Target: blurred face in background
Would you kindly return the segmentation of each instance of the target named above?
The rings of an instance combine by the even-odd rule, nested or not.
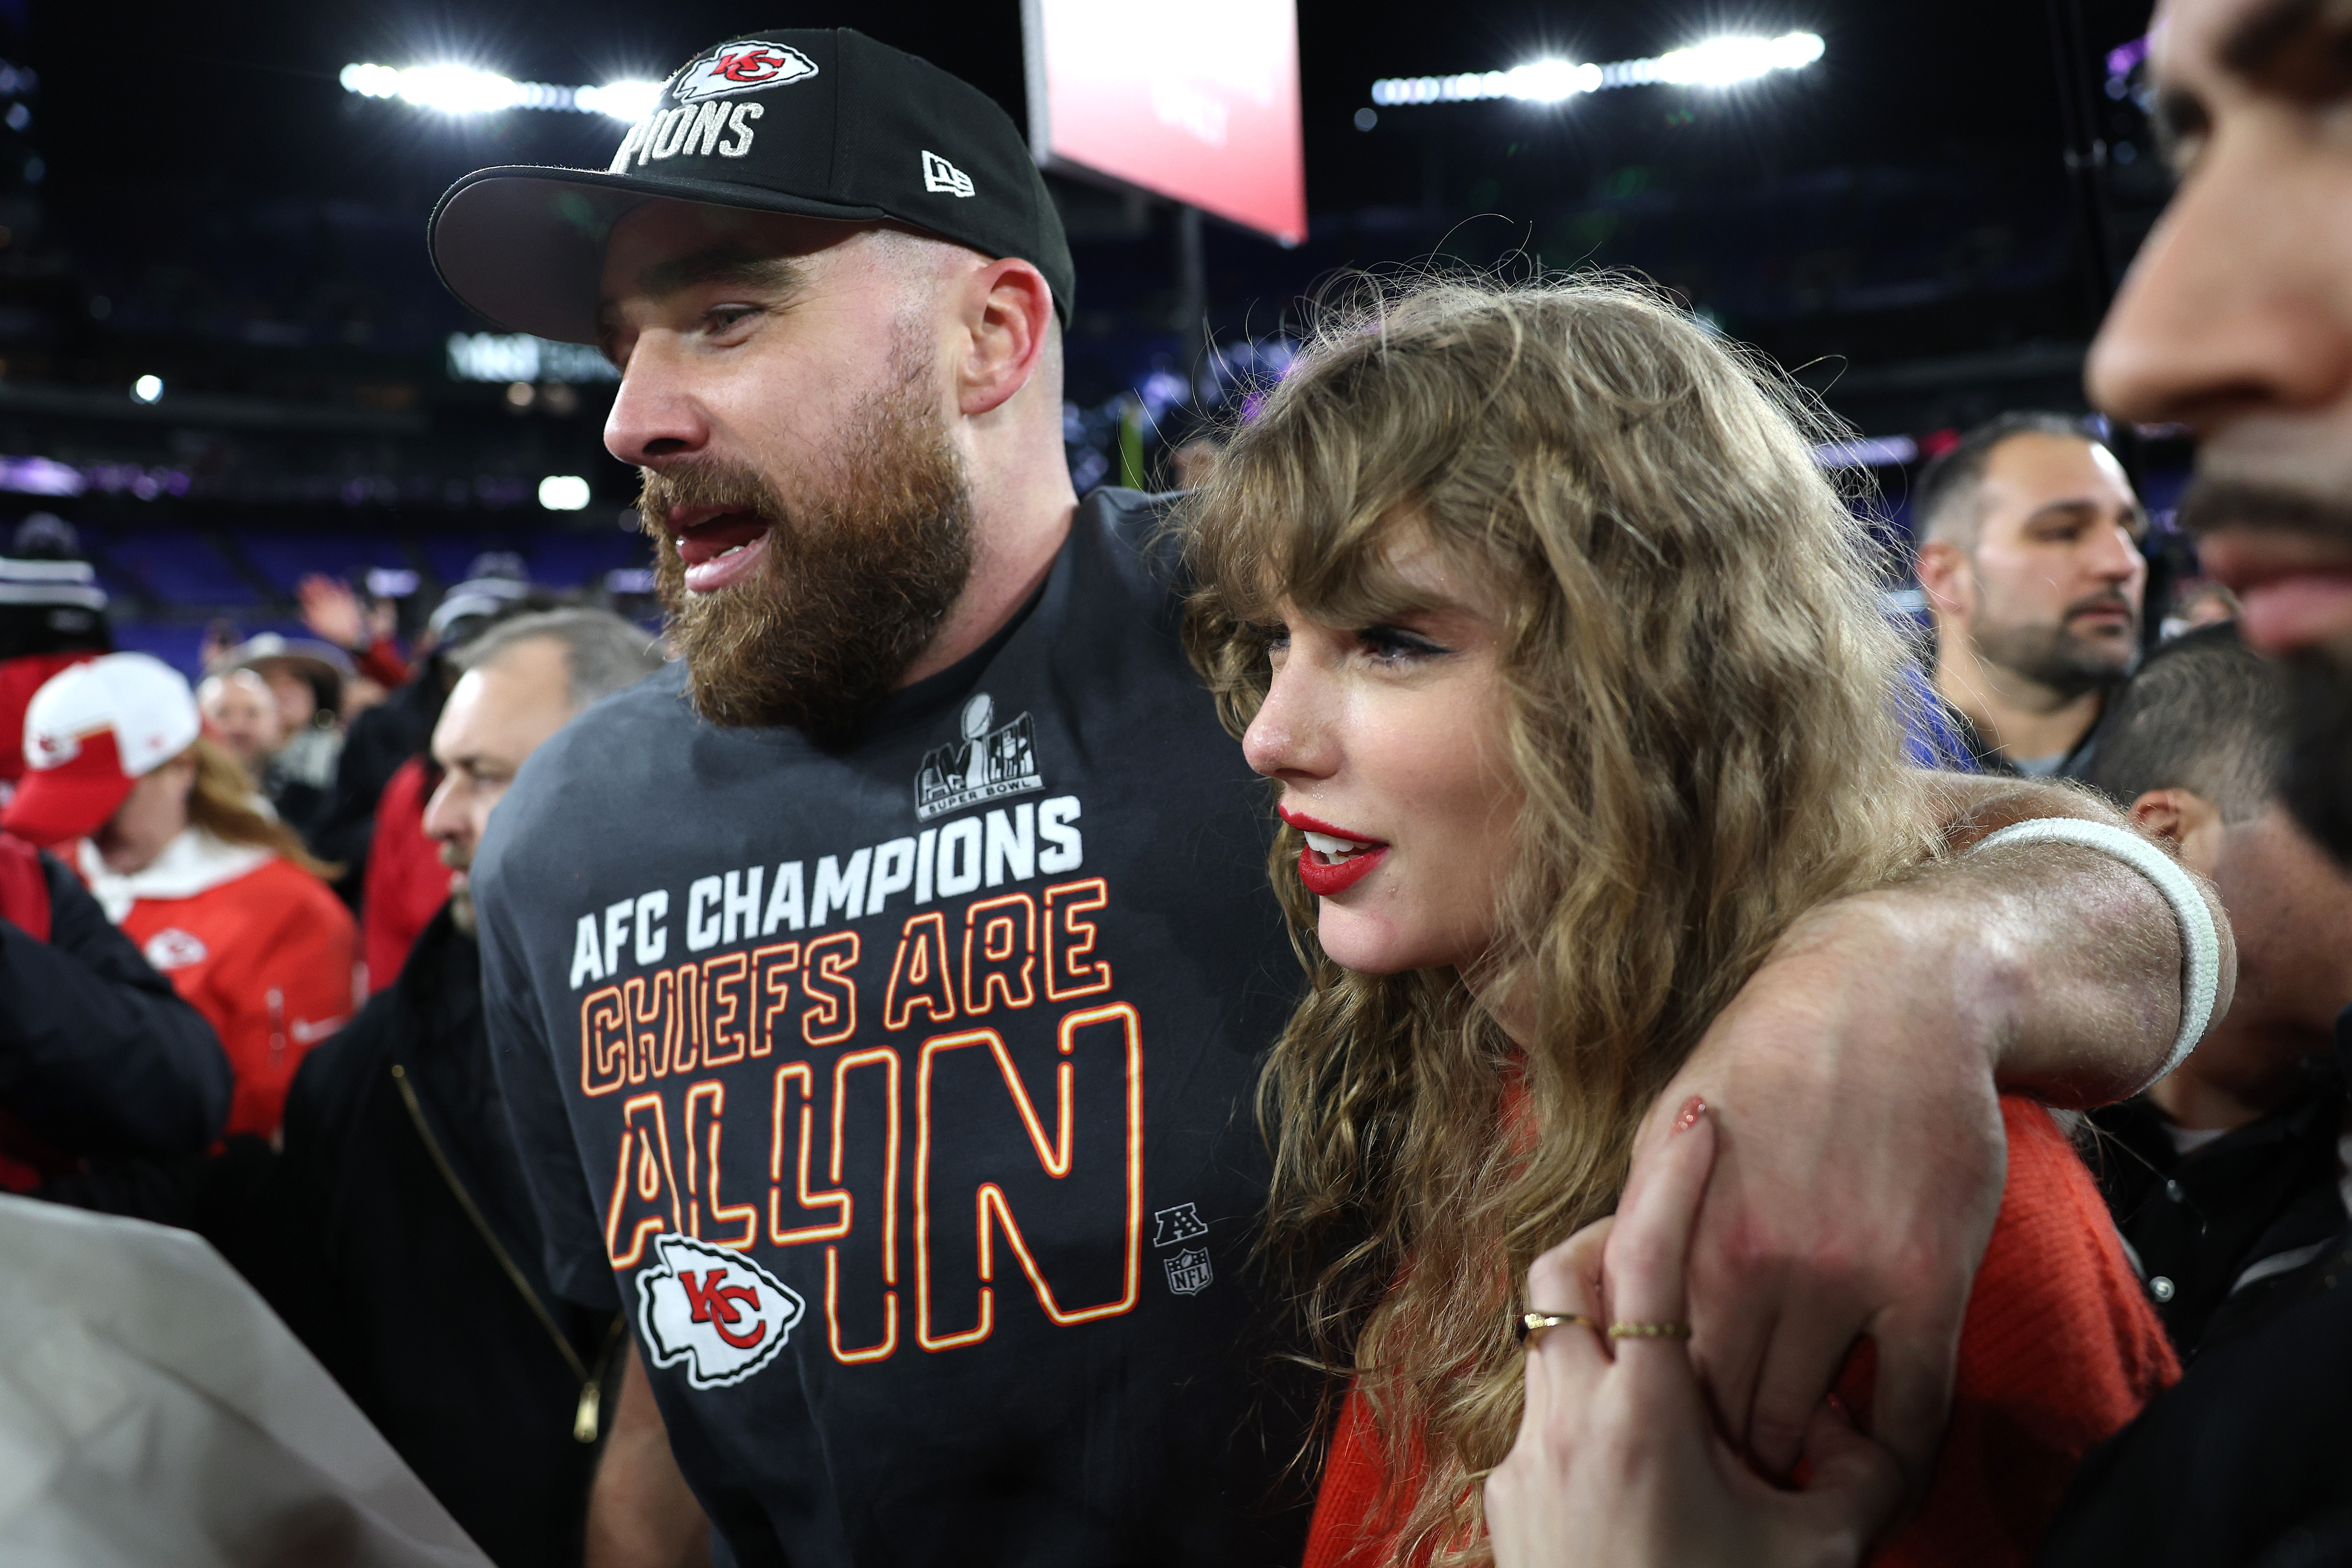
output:
[[[256,672],[275,699],[282,736],[290,737],[310,723],[318,711],[317,691],[309,679],[291,664],[275,660],[263,662]]]
[[[2089,386],[2097,404],[2120,418],[2187,425],[2198,442],[2198,478],[2181,507],[2180,521],[2198,533],[2204,568],[2242,597],[2241,626],[2250,646],[2287,658],[2295,672],[2297,713],[2284,793],[2298,819],[2339,857],[2352,860],[2352,9],[2341,4],[2278,4],[2273,0],[2168,0],[2157,10],[2150,58],[2159,134],[2180,181],[2172,203],[2141,247],[2090,356]]]
[[[198,770],[193,749],[139,778],[115,814],[89,837],[106,868],[120,875],[131,875],[145,868],[190,825],[189,802]]]
[[[2127,673],[2137,655],[2146,565],[2137,543],[2145,532],[2145,515],[2118,462],[2103,446],[2066,437],[2029,432],[2002,440],[1989,455],[1975,500],[1980,517],[1974,550],[1963,552],[1953,542],[1932,543],[1923,551],[1923,585],[1934,575],[1938,610],[1965,631],[1979,659],[2070,698],[2113,683]],[[1935,573],[1931,554],[1947,568]]]
[[[251,670],[237,669],[206,679],[198,689],[198,704],[206,725],[224,750],[232,755],[257,784],[270,757],[283,742],[278,704],[268,686]]]
[[[569,663],[563,644],[553,637],[539,637],[516,643],[485,665],[467,672],[453,689],[433,735],[431,750],[444,777],[426,805],[423,826],[438,844],[443,863],[451,868],[451,916],[462,931],[474,932],[474,917],[467,872],[491,814],[526,758],[572,717]]]

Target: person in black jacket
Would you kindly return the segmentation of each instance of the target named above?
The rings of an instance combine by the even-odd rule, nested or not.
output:
[[[568,609],[507,621],[456,658],[463,671],[434,731],[434,755],[446,772],[425,818],[452,870],[452,899],[423,933],[397,983],[303,1063],[287,1104],[283,1149],[241,1262],[294,1329],[452,1514],[501,1568],[578,1563],[596,1443],[612,1413],[608,1380],[623,1344],[619,1319],[569,1303],[547,1283],[539,1233],[488,1055],[473,921],[463,873],[483,824],[521,760],[587,702],[660,667],[647,637],[609,612]]]
[[[226,1119],[233,1087],[229,1065],[208,1023],[150,965],[63,863],[11,835],[0,834],[0,1188],[23,1192],[78,1171],[88,1159],[129,1156],[165,1162],[193,1156],[216,1138]]]
[[[2245,647],[2232,625],[2202,628],[2163,646],[2112,701],[2098,751],[2083,778],[2115,799],[2142,829],[2175,846],[2183,864],[2215,882],[2237,936],[2240,965],[2235,1000],[2189,1058],[2137,1098],[2092,1113],[2107,1136],[2094,1163],[2120,1230],[2134,1250],[2156,1309],[2185,1360],[2224,1317],[2244,1314],[2317,1256],[2346,1221],[2336,1151],[2347,1108],[2334,1038],[2336,1016],[2352,1004],[2352,875],[2296,824],[2274,785],[2290,730],[2288,679],[2276,664]]]

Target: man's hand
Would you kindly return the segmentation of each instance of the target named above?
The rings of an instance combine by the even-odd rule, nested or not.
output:
[[[1878,1358],[1872,1429],[1900,1458],[1916,1496],[1940,1446],[1966,1299],[1999,1207],[2006,1165],[1996,1086],[2069,1105],[2098,1104],[2136,1091],[2161,1068],[2179,1028],[2181,949],[2174,914],[2152,884],[2115,858],[2073,846],[2011,846],[1940,863],[1896,885],[1827,905],[1801,921],[1711,1028],[1644,1121],[1624,1203],[1636,1204],[1664,1144],[1675,1107],[1697,1094],[1720,1116],[1721,1148],[1691,1258],[1693,1357],[1723,1426],[1772,1473],[1785,1473],[1857,1338],[1874,1336]],[[2014,820],[2064,816],[2122,823],[2098,798],[2068,786],[1938,778],[1929,784],[1935,811],[1956,848]],[[2225,939],[2223,999],[2235,970]]]
[[[1783,1490],[1759,1478],[1713,1427],[1686,1347],[1675,1338],[1631,1338],[1612,1343],[1595,1331],[1570,1323],[1551,1329],[1528,1348],[1523,1421],[1513,1450],[1486,1481],[1486,1518],[1498,1568],[1840,1568],[1855,1563],[1902,1499],[1903,1479],[1894,1458],[1827,1405],[1816,1410],[1804,1441],[1810,1476],[1803,1490]],[[1539,1258],[1530,1270],[1528,1302],[1546,1313],[1582,1313],[1597,1321],[1679,1322],[1687,1310],[1685,1265],[1716,1139],[1711,1118],[1702,1114],[1659,1152],[1643,1192],[1619,1213]],[[1604,1243],[1616,1262],[1605,1289],[1600,1268]]]
[[[318,637],[350,651],[365,647],[371,640],[366,618],[355,593],[345,583],[315,573],[303,576],[296,586],[299,612],[305,626]]]

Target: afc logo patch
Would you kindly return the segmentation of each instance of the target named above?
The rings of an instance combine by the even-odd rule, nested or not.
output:
[[[805,1310],[803,1299],[744,1255],[676,1232],[652,1239],[658,1263],[640,1269],[636,1277],[641,1337],[657,1367],[687,1362],[688,1384],[698,1390],[735,1384],[761,1369],[778,1354]]]
[[[683,68],[672,82],[674,100],[681,104],[769,89],[802,80],[818,74],[818,68],[804,53],[790,46],[753,39],[723,45]]]
[[[1198,1215],[1195,1205],[1188,1202],[1170,1208],[1156,1211],[1153,1215],[1155,1229],[1152,1244],[1155,1247],[1181,1244],[1206,1235],[1211,1227]]]
[[[1179,1295],[1197,1295],[1213,1282],[1214,1278],[1210,1255],[1204,1247],[1182,1251],[1164,1259],[1163,1264],[1171,1291]]]

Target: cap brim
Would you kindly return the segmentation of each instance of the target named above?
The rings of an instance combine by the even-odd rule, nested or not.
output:
[[[478,171],[454,184],[438,204],[429,223],[428,244],[439,279],[461,301],[498,326],[555,341],[593,345],[597,342],[597,310],[605,242],[619,218],[650,198],[856,223],[869,223],[888,216],[878,207],[835,204],[729,182],[548,167],[502,166]]]
[[[134,786],[135,781],[117,775],[111,778],[71,775],[59,769],[28,772],[0,816],[0,827],[44,847],[88,837],[107,823],[121,806]]]

